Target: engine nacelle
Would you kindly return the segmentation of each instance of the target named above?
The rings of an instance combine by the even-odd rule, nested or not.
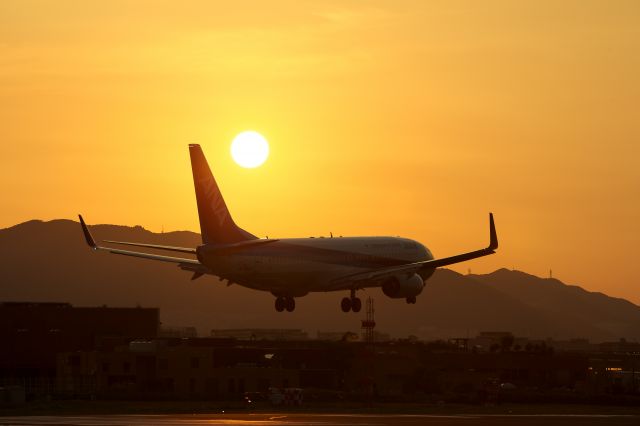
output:
[[[420,294],[424,287],[424,281],[417,273],[407,278],[392,277],[382,284],[382,290],[385,295],[391,298],[405,298],[414,297]]]

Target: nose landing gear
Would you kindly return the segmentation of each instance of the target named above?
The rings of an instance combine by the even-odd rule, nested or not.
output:
[[[350,297],[344,297],[341,302],[341,308],[343,312],[347,312],[352,311],[356,313],[361,311],[362,305],[361,299],[355,296],[355,289],[351,289],[351,293]]]

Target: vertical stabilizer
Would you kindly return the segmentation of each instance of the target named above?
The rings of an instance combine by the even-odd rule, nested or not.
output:
[[[227,244],[256,239],[258,238],[237,226],[232,218],[200,146],[192,143],[189,147],[200,224],[203,243],[220,244]]]

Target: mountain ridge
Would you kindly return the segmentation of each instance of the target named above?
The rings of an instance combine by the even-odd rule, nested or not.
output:
[[[174,265],[93,252],[87,248],[78,223],[64,218],[49,221],[31,220],[0,230],[0,301],[52,301],[69,302],[75,305],[156,306],[160,308],[162,321],[169,325],[195,325],[204,336],[213,328],[250,328],[254,327],[303,328],[312,334],[316,331],[358,331],[363,314],[343,314],[339,307],[342,292],[314,293],[299,299],[295,313],[275,313],[272,295],[234,285],[229,286],[210,276],[191,281],[189,273],[180,270]],[[427,339],[457,337],[488,330],[504,330],[535,338],[564,338],[583,337],[595,341],[616,340],[620,338],[640,340],[640,307],[624,299],[611,297],[599,292],[590,292],[578,286],[565,284],[558,280],[538,277],[522,272],[502,268],[485,275],[464,275],[440,268],[428,282],[416,305],[408,305],[402,300],[390,300],[378,289],[368,289],[359,293],[364,299],[369,295],[375,298],[378,330],[400,337],[415,335]],[[190,231],[155,233],[138,226],[133,227],[104,224],[90,227],[97,240],[108,239],[193,247],[200,245],[200,235]]]

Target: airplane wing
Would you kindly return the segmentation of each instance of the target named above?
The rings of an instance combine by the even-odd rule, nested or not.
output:
[[[230,254],[241,251],[247,248],[271,243],[278,241],[278,239],[257,239],[253,240],[243,241],[238,243],[224,244],[210,247],[209,250],[219,254]],[[195,254],[197,253],[196,249],[192,248],[177,247],[152,244],[127,242],[108,240],[103,240],[104,242],[116,244],[133,246],[164,250]]]
[[[489,214],[490,234],[490,242],[488,247],[478,250],[444,258],[409,263],[401,265],[375,269],[337,278],[331,283],[338,287],[348,283],[372,281],[380,281],[392,276],[399,274],[411,274],[419,272],[420,270],[433,269],[444,266],[461,262],[495,253],[498,247],[498,240],[493,215],[492,213]]]
[[[194,254],[196,254],[196,248],[185,248],[181,247],[167,246],[152,244],[138,243],[118,241],[108,240],[103,240],[104,242],[116,244],[133,246],[164,250],[180,252]]]
[[[79,215],[80,223],[87,243],[93,250],[104,250],[114,254],[136,257],[167,262],[176,263],[183,269],[191,270],[195,272],[197,266],[197,271],[209,270],[197,260],[193,259],[166,256],[132,251],[109,248],[109,247],[98,246],[86,225],[81,215]],[[127,243],[130,245],[138,245],[143,247],[160,248],[167,249],[167,246],[156,246],[147,244]],[[182,266],[189,266],[186,268]]]

